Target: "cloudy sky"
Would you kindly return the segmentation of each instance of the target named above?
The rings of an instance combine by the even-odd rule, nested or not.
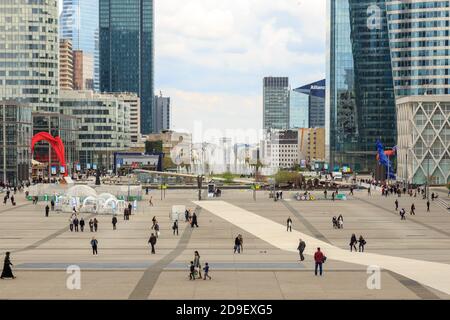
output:
[[[262,77],[267,76],[289,76],[292,88],[324,78],[325,72],[325,45],[326,9],[325,0],[155,0],[155,89],[172,98],[174,129],[194,130],[195,123],[201,123],[204,130],[212,128],[224,131],[228,129],[262,129]]]

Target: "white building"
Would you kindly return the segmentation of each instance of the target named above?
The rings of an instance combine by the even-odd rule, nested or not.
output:
[[[272,130],[267,135],[265,139],[261,143],[261,161],[265,167],[263,170],[265,174],[277,172],[280,169],[290,169],[299,164],[299,153],[298,130]]]
[[[129,125],[130,125],[129,129],[131,142],[133,146],[137,146],[141,144],[141,116],[140,99],[137,94],[133,93],[111,93],[124,102],[129,105],[130,109],[130,118]]]
[[[397,120],[398,142],[398,158],[397,179],[416,184],[424,184],[428,181],[433,185],[442,185],[450,182],[450,96],[446,95],[425,95],[421,96],[414,96],[401,98],[397,100]]]

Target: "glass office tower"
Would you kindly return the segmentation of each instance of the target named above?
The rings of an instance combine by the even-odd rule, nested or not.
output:
[[[97,91],[99,90],[99,50],[98,46],[99,26],[99,0],[63,0],[63,8],[60,17],[60,28],[59,33],[61,39],[67,39],[72,41],[72,46],[73,50],[79,50],[83,51],[83,56],[93,61],[92,70],[88,73],[93,75],[93,89]]]
[[[295,90],[291,90],[290,95],[290,129],[307,128],[309,127],[309,95],[302,93],[298,92]]]
[[[394,1],[388,0],[387,5],[387,13],[392,60],[395,91],[397,97],[430,94],[437,95],[450,93],[450,51],[449,47],[450,27],[450,1]]]
[[[326,124],[328,135],[327,139],[328,157],[331,169],[337,169],[343,166],[348,166],[355,171],[374,172],[376,165],[376,140],[380,139],[387,147],[394,147],[396,140],[396,127],[395,104],[386,15],[385,0],[374,1],[364,0],[337,0],[328,2],[328,12],[330,19],[328,39],[328,53],[329,59],[327,69],[327,115]]]
[[[290,121],[290,94],[289,79],[286,77],[265,77],[263,80],[263,126],[264,130],[278,129],[283,130],[289,129]]]
[[[325,127],[325,98],[326,86],[325,79],[306,85],[293,90],[294,91],[302,94],[308,96],[308,106],[307,104],[308,112],[308,126],[303,128],[316,128]]]
[[[105,92],[130,92],[137,93],[141,100],[141,134],[148,134],[153,132],[152,112],[154,101],[154,47],[153,43],[154,25],[154,13],[153,0],[99,0],[100,20],[100,91]]]

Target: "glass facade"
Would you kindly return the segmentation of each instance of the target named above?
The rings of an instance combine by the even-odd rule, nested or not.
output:
[[[34,110],[47,111],[57,111],[58,83],[59,74],[58,65],[59,46],[58,35],[58,0],[37,0],[33,1],[27,0],[17,0],[13,1],[0,1],[0,100],[16,100],[21,103],[32,106]]]
[[[31,107],[19,104],[15,101],[0,101],[0,178],[3,183],[15,185],[20,182],[29,180],[31,158],[29,144],[30,144],[32,132],[32,111]]]
[[[411,1],[387,1],[387,12],[395,91],[397,97],[428,94],[439,95],[450,93],[450,49],[449,45],[450,29],[450,1],[423,1],[413,0]]]
[[[267,77],[263,79],[263,128],[266,130],[274,129],[285,130],[289,128],[290,114],[290,94],[289,79],[286,77]]]
[[[309,95],[292,90],[290,93],[290,129],[307,128],[309,127]]]
[[[303,128],[321,128],[325,127],[325,101],[326,83],[325,79],[318,81],[293,90],[296,92],[302,93],[308,97],[308,126]]]
[[[100,91],[105,92],[130,92],[137,93],[141,100],[141,134],[148,134],[153,132],[152,112],[154,101],[154,47],[153,43],[154,23],[154,15],[153,0],[99,0],[100,24]]]
[[[63,0],[63,8],[60,17],[60,26],[59,33],[61,39],[67,39],[72,41],[73,50],[79,50],[83,51],[83,56],[92,57],[93,64],[89,73],[93,75],[93,89],[98,92],[99,88],[99,46],[98,42],[99,32],[99,0]]]
[[[376,140],[380,139],[386,146],[394,146],[396,142],[396,116],[388,33],[387,26],[385,1],[343,0],[332,1],[328,0],[328,10],[330,21],[327,38],[328,44],[327,86],[328,90],[326,101],[327,154],[331,169],[344,166],[350,166],[353,170],[370,172],[375,170]]]

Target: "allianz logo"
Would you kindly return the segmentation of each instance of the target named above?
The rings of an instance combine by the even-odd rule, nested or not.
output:
[[[325,86],[320,86],[314,85],[309,89],[314,90],[325,90]]]

